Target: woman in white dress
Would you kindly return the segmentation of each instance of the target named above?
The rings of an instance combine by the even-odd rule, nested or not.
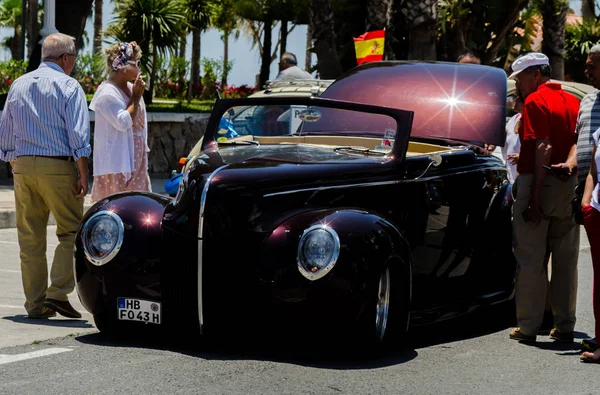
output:
[[[139,63],[141,56],[141,50],[135,42],[116,44],[106,50],[109,79],[100,85],[90,104],[90,109],[95,112],[93,167],[94,179],[91,200],[97,201],[115,193],[126,191],[152,191],[148,171],[147,121],[145,107],[142,95],[146,86],[140,74]]]

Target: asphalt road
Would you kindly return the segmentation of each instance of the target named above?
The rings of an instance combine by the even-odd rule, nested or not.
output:
[[[352,355],[350,344],[342,358],[332,353],[326,355],[312,347],[309,340],[299,339],[300,347],[233,342],[175,346],[167,339],[133,340],[118,340],[96,333],[91,323],[85,320],[49,319],[47,328],[56,330],[58,320],[63,336],[47,340],[44,330],[37,333],[37,340],[12,340],[10,345],[0,345],[0,394],[113,393],[150,394],[158,393],[181,394],[393,394],[597,394],[598,366],[579,363],[579,344],[562,345],[554,343],[542,335],[535,346],[524,345],[508,339],[509,326],[514,323],[502,316],[503,309],[493,309],[444,324],[412,331],[410,335],[411,340],[405,349],[392,351],[378,357],[362,358]],[[19,303],[20,277],[6,270],[18,270],[18,254],[11,230],[0,231],[0,304],[9,305]],[[591,262],[588,248],[580,252],[577,340],[593,335],[593,319],[591,305]],[[24,312],[0,308],[1,321],[8,321],[17,326],[0,326],[0,340],[8,334],[13,336],[33,325],[45,328],[43,324],[27,322],[25,318],[15,321],[14,317]],[[7,288],[12,296],[7,302]]]

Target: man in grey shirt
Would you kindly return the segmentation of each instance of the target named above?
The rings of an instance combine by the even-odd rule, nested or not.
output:
[[[577,170],[578,184],[576,190],[577,199],[575,205],[579,203],[582,196],[585,185],[586,179],[590,169],[592,157],[593,139],[592,135],[600,126],[600,85],[600,45],[594,45],[589,52],[585,67],[585,73],[590,83],[597,89],[588,94],[582,99],[576,127],[577,141]],[[577,222],[582,223],[579,218]]]
[[[286,52],[281,56],[280,63],[280,71],[275,80],[294,79],[315,79],[309,73],[301,69],[297,65],[297,61],[296,56],[292,53]]]

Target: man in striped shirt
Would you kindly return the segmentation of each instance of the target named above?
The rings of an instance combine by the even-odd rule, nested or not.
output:
[[[594,92],[589,93],[582,99],[578,116],[576,132],[578,136],[577,143],[577,172],[578,184],[576,188],[576,202],[580,202],[585,186],[586,181],[590,168],[592,159],[593,139],[593,134],[600,126],[600,85],[600,45],[595,45],[590,49],[586,63],[585,74],[589,81],[596,89]],[[580,218],[577,222],[582,223]],[[578,210],[579,206],[574,208]]]
[[[42,44],[42,62],[38,69],[24,75],[14,81],[9,92],[0,123],[0,160],[10,162],[13,168],[16,206],[17,228],[20,251],[22,278],[26,302],[25,307],[30,318],[47,318],[59,314],[71,318],[80,318],[81,314],[72,307],[68,300],[68,294],[74,290],[73,257],[74,238],[83,214],[83,200],[88,190],[88,158],[91,154],[89,120],[85,94],[78,81],[69,76],[75,65],[76,51],[74,38],[57,32],[47,37]],[[57,224],[56,232],[59,242],[56,248],[50,274],[51,283],[48,287],[48,269],[46,259],[46,236],[49,213],[53,214]]]

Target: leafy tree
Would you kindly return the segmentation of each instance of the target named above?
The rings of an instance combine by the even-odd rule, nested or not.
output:
[[[519,21],[521,13],[528,4],[530,0],[441,0],[440,5],[440,18],[438,22],[441,26],[442,38],[442,59],[446,60],[455,61],[458,56],[466,50],[474,51],[480,56],[484,64],[502,65],[508,49],[508,44]]]
[[[13,28],[13,36],[6,39],[4,45],[10,49],[12,58],[15,59],[22,60],[24,54],[21,53],[21,26],[22,4],[21,0],[3,0],[0,6],[0,26]]]
[[[566,25],[565,46],[566,53],[565,58],[565,74],[575,81],[584,83],[588,82],[584,74],[584,66],[590,49],[595,45],[600,43],[600,22],[593,20],[591,21],[585,21],[581,24],[570,25]]]
[[[311,0],[309,12],[312,32],[312,37],[314,41],[314,50],[317,55],[318,63],[318,69],[320,78],[327,79],[333,79],[338,77],[342,73],[342,69],[337,50],[335,20],[332,5],[330,0]]]
[[[173,2],[169,0],[124,0],[115,10],[116,16],[112,24],[108,27],[106,34],[120,41],[136,41],[140,46],[143,52],[142,61],[143,67],[150,72],[149,90],[145,94],[146,103],[151,103],[157,68],[158,55],[164,55],[168,52],[172,54],[176,52],[180,37],[188,25],[184,9],[181,2]]]

